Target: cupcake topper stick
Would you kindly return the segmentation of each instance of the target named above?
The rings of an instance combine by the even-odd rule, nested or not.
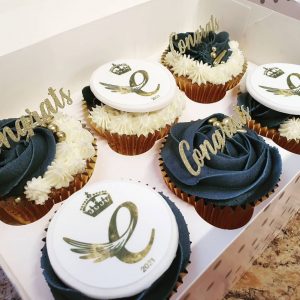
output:
[[[53,98],[54,106],[48,98],[41,102],[40,107],[40,114],[36,111],[31,111],[28,109],[25,110],[27,115],[21,117],[15,121],[15,132],[8,127],[7,126],[2,129],[2,133],[0,130],[0,147],[4,146],[7,148],[11,147],[9,139],[15,142],[19,142],[23,136],[24,137],[28,138],[34,135],[34,128],[38,126],[46,126],[51,120],[54,114],[58,112],[59,108],[63,109],[67,103],[69,106],[73,102],[70,96],[70,89],[66,95],[62,88],[59,90],[60,98],[56,95],[55,90],[51,86],[48,90],[48,94]]]
[[[206,140],[201,144],[199,145],[199,149],[193,149],[192,157],[197,167],[196,171],[190,163],[185,153],[191,150],[190,144],[185,140],[180,141],[179,146],[179,150],[180,156],[184,165],[190,174],[194,176],[199,176],[201,172],[201,169],[204,165],[204,160],[205,158],[209,160],[211,159],[210,154],[216,154],[218,150],[222,150],[225,145],[226,141],[226,137],[231,138],[235,133],[240,132],[247,123],[251,118],[248,111],[247,111],[242,107],[235,106],[233,109],[235,113],[232,117],[226,118],[221,122],[215,120],[211,120],[212,125],[220,128],[215,131],[211,138],[212,143]]]
[[[169,39],[169,43],[170,49],[173,55],[177,56],[185,53],[186,49],[190,50],[191,46],[193,47],[198,44],[201,43],[202,39],[206,37],[209,33],[210,32],[216,32],[219,28],[219,24],[216,18],[212,15],[209,21],[204,28],[200,25],[198,29],[193,33],[186,36],[184,40],[180,39],[178,42],[179,53],[175,50],[173,42],[173,38],[177,41],[178,37],[176,33],[171,33]]]

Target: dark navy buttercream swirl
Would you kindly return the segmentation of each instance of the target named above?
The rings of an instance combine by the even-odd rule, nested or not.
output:
[[[196,165],[192,157],[193,150],[198,148],[206,139],[212,143],[212,136],[218,128],[207,122],[211,118],[216,118],[221,122],[226,115],[220,114],[215,114],[202,120],[176,124],[171,129],[170,133],[167,138],[161,153],[164,168],[173,183],[185,193],[205,199],[213,204],[231,206],[244,205],[247,203],[254,203],[273,189],[279,180],[282,169],[282,163],[280,155],[276,147],[271,147],[259,136],[253,131],[245,128],[246,133],[237,132],[232,138],[227,138],[223,151],[218,151],[215,155],[210,154],[211,160],[204,158],[204,164],[199,175],[195,176],[191,175],[182,161],[179,151],[179,144],[182,140],[186,140],[190,146],[190,150],[184,149],[187,159],[195,171]]]
[[[185,52],[184,54],[188,55],[195,60],[201,62],[206,63],[213,66],[213,62],[215,58],[211,57],[212,49],[214,46],[216,49],[216,56],[218,56],[223,50],[227,51],[225,55],[222,60],[222,61],[226,62],[231,55],[231,51],[229,45],[229,33],[225,32],[216,33],[211,31],[206,37],[202,38],[201,42],[194,46],[190,45],[190,49],[186,48]],[[194,36],[194,32],[189,32],[185,33],[181,33],[177,34],[177,40],[173,35],[173,41],[174,49],[179,52],[178,42],[181,40],[185,41],[188,35]]]
[[[171,265],[165,273],[148,288],[139,294],[134,296],[118,299],[121,300],[142,300],[165,299],[168,297],[174,288],[181,272],[185,271],[189,261],[191,250],[188,228],[183,216],[174,203],[170,201],[168,197],[160,193],[161,195],[167,202],[174,214],[179,230],[179,244],[177,250],[176,256]],[[56,300],[93,300],[91,298],[70,287],[66,286],[57,276],[51,266],[47,252],[46,246],[45,245],[42,251],[41,266],[43,270],[43,274],[50,288],[53,295]]]
[[[280,125],[282,123],[288,119],[292,117],[292,115],[287,114],[276,111],[269,108],[263,105],[254,99],[250,94],[246,92],[247,93],[242,93],[238,95],[237,102],[239,106],[244,106],[244,107],[249,109],[249,115],[250,113],[252,119],[257,122],[261,124],[263,127],[274,128],[278,128]]]
[[[90,86],[87,86],[82,89],[82,94],[85,101],[86,101],[88,110],[90,111],[97,106],[102,105],[102,102],[96,98],[92,91],[91,92]]]
[[[20,196],[24,192],[24,188],[27,182],[33,178],[43,175],[53,160],[56,152],[56,142],[53,134],[49,129],[41,127],[34,128],[34,135],[26,141],[26,139],[22,139],[17,143],[10,140],[11,148],[6,148],[3,146],[0,150],[0,197]],[[2,132],[3,128],[7,126],[15,132],[15,123],[16,119],[7,119],[5,120],[0,120],[0,131]]]

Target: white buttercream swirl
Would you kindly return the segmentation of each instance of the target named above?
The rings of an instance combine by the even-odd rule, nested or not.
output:
[[[190,67],[190,62],[195,60],[188,55],[182,55],[184,56],[180,56],[180,57],[175,64],[172,69],[176,75],[177,74],[179,76],[187,76],[189,75]]]
[[[99,128],[114,133],[132,135],[142,135],[147,136],[148,134],[165,127],[168,123],[170,125],[181,115],[185,105],[185,100],[182,92],[178,91],[170,104],[166,107],[160,110],[146,113],[133,113],[120,111],[112,108],[106,105],[101,105],[97,106],[90,111],[90,117],[93,122],[96,123]]]
[[[46,180],[40,176],[37,178],[33,178],[29,181],[28,181],[26,186],[25,189],[25,194],[28,199],[28,195],[30,196],[29,200],[33,200],[37,204],[44,204],[47,199],[48,199],[48,195],[51,191],[51,187],[50,186]]]
[[[199,62],[185,55],[174,55],[171,51],[166,54],[165,58],[165,62],[170,68],[177,76],[184,76],[191,80],[199,85],[208,83],[217,84],[224,84],[228,81],[242,72],[245,60],[242,52],[239,48],[239,45],[237,41],[230,41],[229,46],[232,52],[228,60],[224,64],[220,64],[215,66],[211,66],[207,64],[203,64],[203,62]]]
[[[283,123],[281,124],[279,129],[280,135],[287,138],[287,140],[293,140],[293,139],[299,142],[300,138],[300,118],[296,118],[294,117],[292,118],[287,120]]]
[[[94,139],[91,133],[82,127],[81,122],[69,116],[59,113],[54,116],[52,123],[58,126],[59,130],[64,132],[66,135],[65,141],[57,143],[56,148],[56,152],[54,160],[48,168],[44,175],[37,178],[33,178],[27,182],[24,193],[29,201],[33,201],[37,204],[44,204],[48,197],[52,187],[58,189],[64,187],[68,187],[70,183],[74,178],[74,176],[85,171],[86,167],[86,161],[95,155],[95,150],[92,144]]]

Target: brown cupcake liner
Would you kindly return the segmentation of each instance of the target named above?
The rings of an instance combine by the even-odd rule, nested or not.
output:
[[[156,141],[164,137],[169,133],[170,129],[173,124],[177,123],[178,118],[171,124],[166,124],[165,127],[148,134],[147,136],[141,135],[128,135],[124,134],[112,133],[97,126],[97,125],[92,119],[89,113],[87,106],[86,101],[83,100],[83,108],[84,114],[90,126],[102,137],[106,139],[111,149],[120,154],[127,155],[136,155],[141,154],[147,151],[152,148]]]
[[[74,180],[70,183],[68,187],[64,188],[56,189],[52,188],[47,201],[42,205],[36,204],[32,201],[27,200],[24,194],[19,197],[20,201],[16,202],[16,197],[11,197],[4,199],[0,199],[0,220],[5,223],[11,225],[22,225],[29,224],[43,217],[52,208],[54,204],[58,203],[66,199],[71,195],[82,188],[88,181],[93,173],[97,157],[97,149],[96,140],[94,140],[93,145],[96,151],[95,156],[88,160],[86,164],[86,169],[84,173],[78,174],[74,176]]]
[[[222,229],[235,229],[239,228],[243,226],[249,222],[252,216],[254,211],[254,207],[259,204],[264,200],[268,199],[278,185],[276,185],[273,190],[266,195],[262,197],[256,201],[242,206],[218,206],[214,204],[210,203],[205,199],[192,195],[187,194],[175,185],[171,180],[164,168],[161,156],[159,160],[159,165],[164,181],[169,189],[171,191],[178,197],[182,200],[194,206],[197,212],[204,220],[212,225]],[[162,148],[164,144],[163,141]]]
[[[231,89],[237,85],[240,81],[246,71],[247,67],[247,62],[244,63],[243,67],[242,72],[228,81],[224,84],[216,84],[208,83],[199,85],[191,82],[193,81],[184,76],[178,76],[171,70],[170,66],[166,63],[165,58],[169,50],[165,50],[161,57],[161,62],[164,66],[168,68],[173,75],[179,88],[185,93],[187,97],[196,102],[201,103],[207,104],[216,102],[224,98],[227,91]]]
[[[291,152],[296,154],[300,154],[300,141],[294,140],[289,140],[285,137],[281,136],[279,131],[275,129],[270,129],[267,127],[262,127],[262,125],[254,120],[250,120],[248,123],[248,127],[253,130],[260,135],[272,139],[276,144],[285,149]]]

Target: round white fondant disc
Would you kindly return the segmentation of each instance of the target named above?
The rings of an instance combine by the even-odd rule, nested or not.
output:
[[[176,255],[178,244],[178,229],[175,217],[165,200],[156,192],[152,189],[139,183],[124,181],[112,181],[108,180],[89,185],[72,195],[62,206],[54,216],[47,231],[47,248],[50,261],[55,272],[64,283],[90,297],[98,299],[110,299],[128,297],[139,293],[147,288],[161,276],[168,269]],[[123,240],[120,251],[114,252],[115,247],[119,247],[119,240],[109,233],[109,227],[116,209],[125,202],[130,203],[138,209],[135,217],[131,211],[123,206],[116,214],[116,228],[120,237],[127,232],[133,218],[137,221],[135,228],[131,227],[131,232],[128,239]],[[124,254],[122,248],[131,253],[137,253],[145,249],[149,243],[153,230],[154,232],[154,240],[147,255],[135,262],[130,263]],[[98,191],[110,195],[112,202],[109,206],[103,199],[109,199],[104,196],[97,196]],[[108,257],[103,259],[103,247],[110,250]],[[93,217],[88,212],[96,211]],[[103,261],[95,261],[101,257]],[[87,200],[94,198],[93,202]]]
[[[90,81],[90,87],[95,96],[103,103],[121,111],[130,112],[149,112],[158,110],[167,106],[172,100],[176,92],[176,85],[175,80],[170,72],[165,67],[158,63],[141,60],[127,59],[122,60],[118,60],[106,63],[93,72]],[[130,70],[122,74],[117,74],[111,71],[115,64],[114,72],[118,72],[120,68],[116,67],[125,64],[130,67]]]
[[[248,74],[246,83],[248,91],[254,99],[267,107],[280,112],[289,114],[300,115],[300,65],[280,63],[264,64],[257,67]],[[275,73],[276,74],[271,76],[269,75]],[[279,68],[276,70],[273,68]],[[276,77],[277,75],[281,76]]]

